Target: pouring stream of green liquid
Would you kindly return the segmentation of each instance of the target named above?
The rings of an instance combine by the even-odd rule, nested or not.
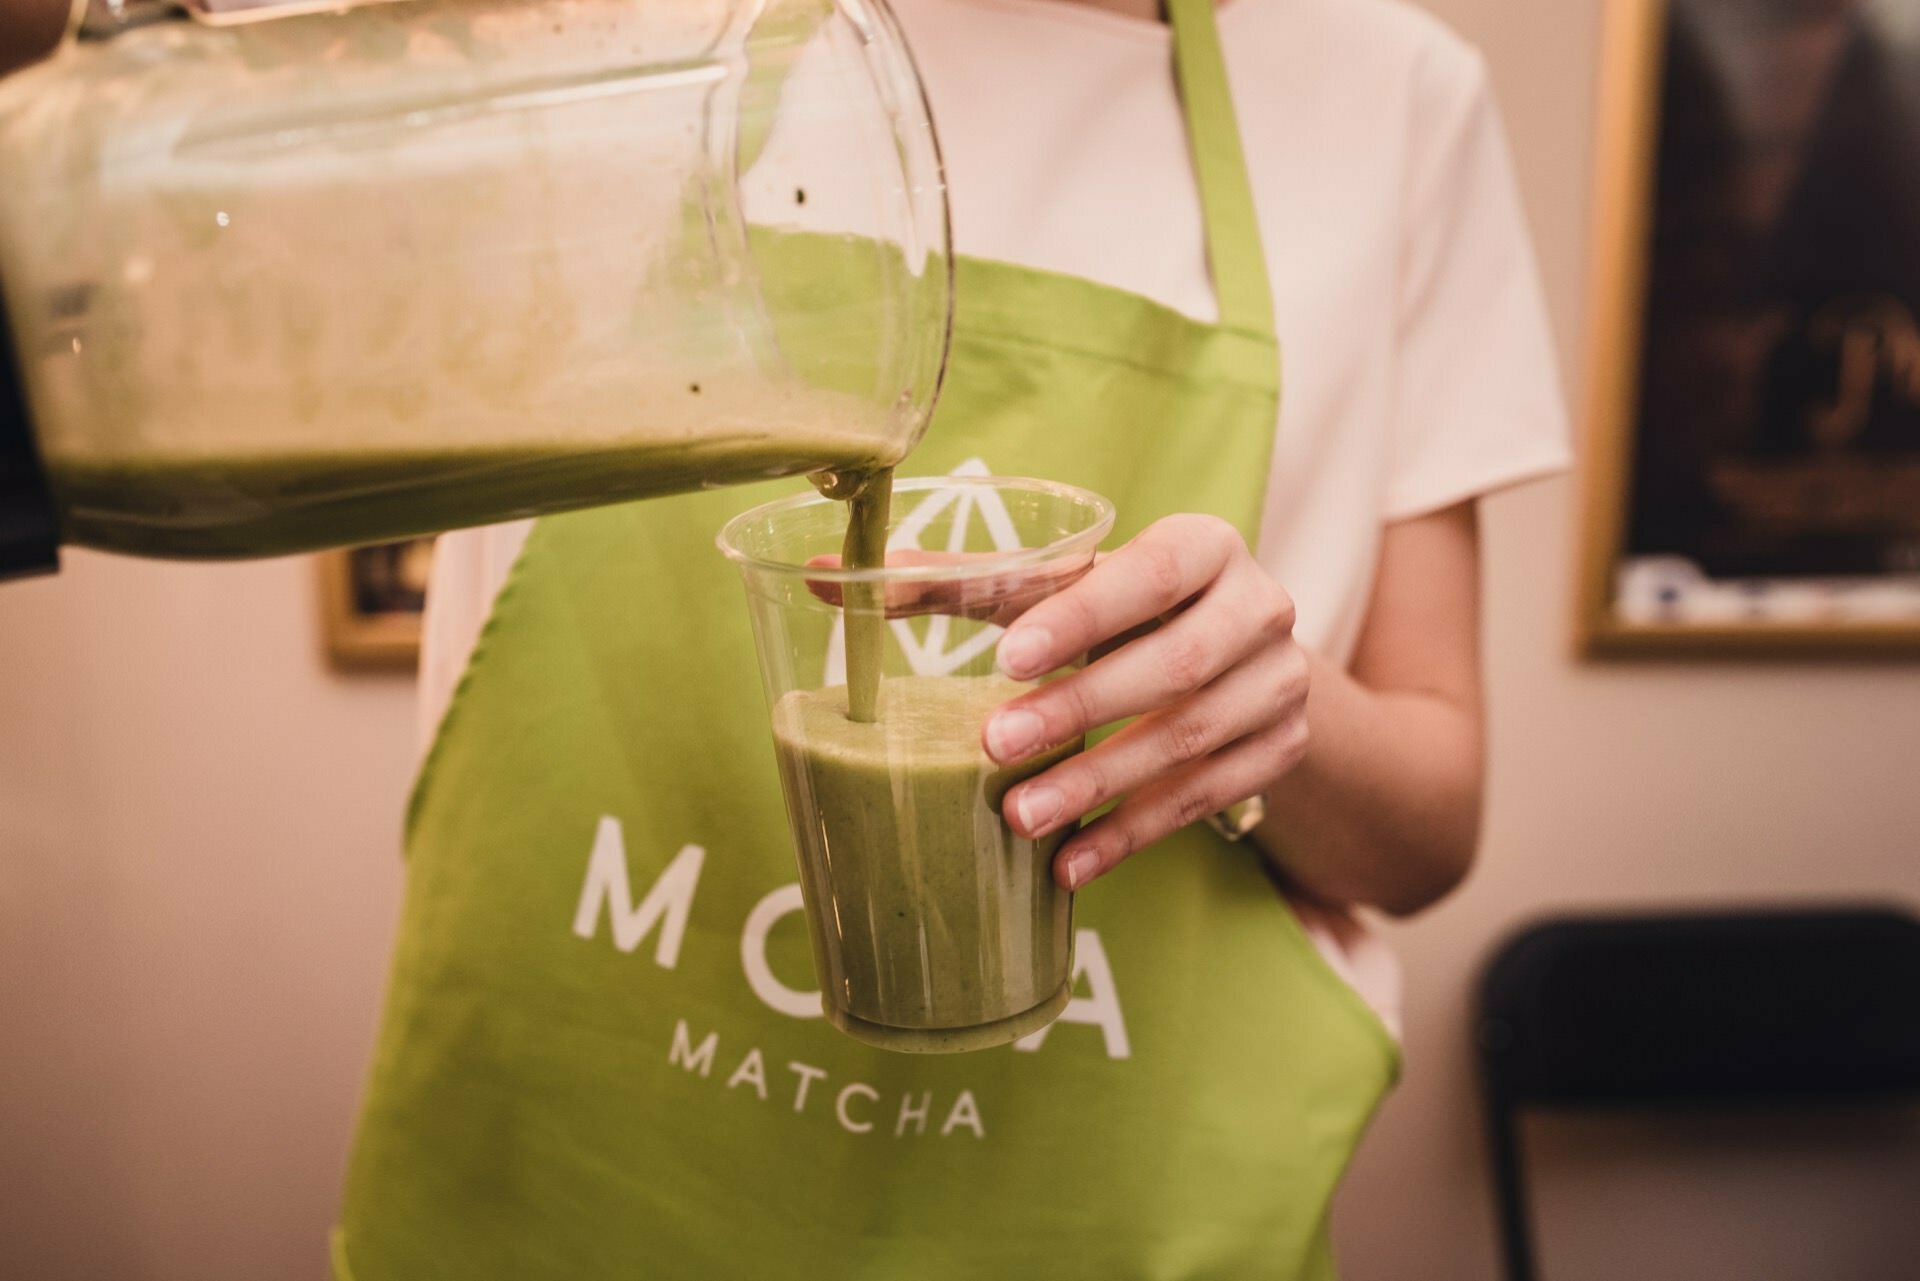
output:
[[[868,724],[875,720],[885,638],[884,582],[847,582],[843,596],[849,720]],[[842,566],[851,569],[879,568],[885,563],[891,494],[892,469],[882,469],[871,474],[849,501],[849,521],[843,545]]]

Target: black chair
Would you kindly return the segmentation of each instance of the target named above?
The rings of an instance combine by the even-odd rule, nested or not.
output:
[[[1520,1108],[1581,1109],[1739,1104],[1826,1105],[1920,1098],[1920,920],[1887,909],[1564,918],[1533,924],[1500,948],[1483,977],[1479,993],[1478,1040],[1504,1259],[1510,1281],[1534,1281],[1536,1274],[1516,1125]]]

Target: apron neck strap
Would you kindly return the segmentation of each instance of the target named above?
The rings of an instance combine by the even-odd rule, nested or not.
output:
[[[1222,327],[1269,337],[1274,331],[1274,311],[1261,235],[1214,14],[1214,0],[1164,0],[1174,36],[1175,68],[1204,217],[1210,265]]]

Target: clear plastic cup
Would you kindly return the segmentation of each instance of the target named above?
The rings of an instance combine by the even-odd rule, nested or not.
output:
[[[848,505],[807,494],[761,506],[728,523],[718,542],[744,575],[826,1017],[861,1042],[905,1052],[957,1052],[1005,1044],[1048,1024],[1069,1000],[1072,968],[1071,895],[1054,882],[1050,864],[1067,831],[1036,841],[1018,837],[1003,822],[999,806],[1010,787],[1080,749],[1078,741],[1009,767],[995,764],[982,747],[987,712],[1029,687],[996,672],[996,646],[1005,625],[1085,573],[1115,517],[1110,502],[1086,490],[1039,480],[992,477],[941,477],[897,481],[889,517],[886,568],[847,570],[818,563],[840,553]],[[848,633],[854,651],[878,654],[876,719],[864,723],[849,716]]]

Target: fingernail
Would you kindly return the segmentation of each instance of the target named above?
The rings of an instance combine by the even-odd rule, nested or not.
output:
[[[1021,827],[1031,834],[1038,835],[1049,824],[1059,816],[1064,806],[1064,797],[1060,789],[1050,785],[1036,784],[1019,790],[1015,795],[1014,804]]]
[[[1097,851],[1089,847],[1080,847],[1065,855],[1064,867],[1068,888],[1074,890],[1081,888],[1095,876],[1099,860]]]
[[[996,713],[988,721],[985,734],[988,751],[994,759],[1003,763],[1024,759],[1039,746],[1045,723],[1038,714],[1021,707]]]
[[[1038,674],[1052,643],[1052,637],[1043,627],[1014,628],[1001,638],[997,650],[997,664],[1005,674],[1016,679],[1022,679]]]

